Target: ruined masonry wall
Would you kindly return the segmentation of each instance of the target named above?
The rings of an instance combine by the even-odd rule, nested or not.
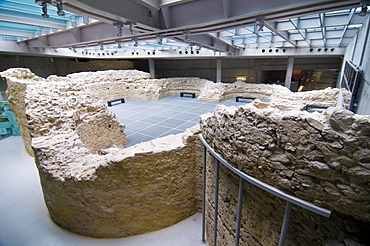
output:
[[[369,245],[370,215],[370,117],[356,115],[341,108],[330,108],[323,114],[298,111],[281,111],[273,108],[259,109],[251,105],[245,105],[237,108],[220,106],[211,114],[202,116],[201,123],[202,135],[209,144],[236,168],[271,185],[317,205],[334,211],[328,219],[294,206],[288,230],[286,245],[345,245],[351,241]],[[241,239],[242,245],[277,245],[285,206],[284,202],[249,184],[245,184]],[[235,239],[235,221],[238,192],[238,178],[225,168],[221,168],[219,208],[219,229],[218,245],[227,245]],[[208,244],[212,244],[213,222],[214,161],[208,156],[207,171],[207,228]]]
[[[74,232],[93,237],[123,237],[142,233],[166,227],[188,217],[199,210],[201,185],[202,147],[196,134],[201,132],[209,143],[240,169],[270,184],[293,193],[297,196],[334,211],[332,217],[326,220],[295,208],[288,236],[289,245],[323,245],[323,240],[342,242],[349,240],[364,241],[364,231],[369,230],[369,147],[369,118],[352,114],[340,109],[332,109],[323,114],[310,114],[300,111],[283,112],[268,105],[284,109],[301,109],[305,104],[334,105],[339,91],[335,89],[306,93],[292,93],[282,86],[254,85],[239,82],[229,85],[193,78],[175,78],[152,80],[147,73],[131,70],[73,74],[66,77],[51,76],[47,79],[41,79],[26,69],[9,69],[1,74],[8,82],[8,96],[21,128],[26,147],[35,153],[35,161],[38,168],[45,201],[51,216],[56,223]],[[107,108],[104,101],[122,97],[137,99],[157,99],[164,96],[178,94],[181,90],[194,91],[200,100],[218,101],[236,96],[254,97],[269,100],[269,105],[255,101],[254,105],[262,109],[249,105],[227,108],[221,106],[213,114],[202,117],[202,129],[196,126],[181,134],[169,136],[125,148],[126,139],[123,126]],[[246,184],[245,191],[246,196],[243,220],[242,239],[243,245],[271,245],[277,242],[283,207],[282,202]],[[220,245],[228,245],[233,241],[234,233],[237,181],[226,169],[221,172],[220,195]],[[212,164],[208,161],[207,206],[207,236],[212,235]]]
[[[25,121],[23,126],[29,136],[29,144],[32,148],[39,173],[45,201],[51,217],[57,224],[74,232],[87,236],[105,238],[130,236],[160,229],[174,224],[194,214],[199,208],[200,200],[201,146],[198,137],[199,125],[182,134],[174,135],[125,148],[126,138],[123,125],[118,122],[114,114],[108,110],[104,102],[89,94],[85,83],[76,79],[52,76],[47,79],[42,79],[25,69],[11,69],[1,74],[7,78],[9,86],[9,100],[16,109],[14,114]]]

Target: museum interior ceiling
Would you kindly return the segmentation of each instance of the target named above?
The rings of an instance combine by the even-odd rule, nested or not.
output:
[[[369,1],[359,0],[334,1],[330,0],[280,1],[269,0],[265,1],[225,0],[220,1],[206,0],[103,0],[0,0],[0,24],[1,52],[9,53],[90,58],[132,58],[161,57],[259,56],[314,55],[341,55],[368,17],[367,8]]]

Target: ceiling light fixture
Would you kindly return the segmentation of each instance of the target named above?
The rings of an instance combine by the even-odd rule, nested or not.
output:
[[[65,14],[65,12],[63,10],[63,5],[62,0],[57,0],[57,15],[60,16],[64,16]]]
[[[362,6],[361,13],[360,11],[359,16],[363,17],[366,16],[367,12],[367,8],[368,10],[367,6]]]
[[[370,1],[366,0],[362,0],[364,1],[361,1],[361,10],[359,14],[359,16],[363,17],[366,16],[368,8],[367,6],[369,5]]]
[[[36,3],[42,6],[42,11],[43,13],[41,15],[42,17],[47,18],[50,16],[47,13],[47,6],[50,5],[51,5],[51,0],[35,0],[35,4]]]
[[[133,40],[134,40],[134,42],[133,46],[136,47],[138,46],[138,40],[136,36]]]
[[[123,23],[114,23],[113,26],[117,27],[118,31],[117,36],[120,36],[121,37],[123,33]]]

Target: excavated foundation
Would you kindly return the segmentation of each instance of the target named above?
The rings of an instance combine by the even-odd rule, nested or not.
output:
[[[34,154],[39,172],[45,200],[51,216],[56,223],[76,233],[94,237],[123,237],[153,231],[173,224],[199,211],[201,196],[202,145],[197,135],[202,132],[208,142],[237,167],[245,172],[281,189],[287,190],[297,196],[334,211],[334,217],[327,220],[322,220],[304,212],[299,214],[289,232],[290,245],[318,242],[351,240],[364,241],[361,237],[363,229],[369,228],[369,185],[370,179],[369,118],[353,114],[341,109],[331,109],[322,114],[302,112],[304,105],[335,106],[339,93],[338,89],[293,93],[282,86],[244,83],[222,84],[196,78],[149,79],[149,74],[133,70],[92,72],[72,74],[65,77],[52,76],[47,79],[39,78],[26,69],[9,69],[1,74],[8,82],[8,97],[21,129],[26,148],[30,154]],[[240,96],[264,99],[268,104],[256,100],[248,106],[226,108],[220,107],[211,115],[202,116],[201,128],[197,125],[181,134],[169,136],[125,148],[126,140],[123,126],[107,108],[106,101],[123,98],[148,100],[176,94],[181,92],[195,92],[199,100],[217,102],[229,98]],[[243,210],[247,211],[243,225],[242,245],[273,245],[276,241],[276,224],[280,223],[276,212],[282,203],[258,190],[250,190],[246,188],[246,195],[254,194],[256,199]],[[225,180],[221,182],[220,218],[223,222],[219,229],[223,239],[221,245],[229,245],[233,240],[235,189],[232,175],[222,172]],[[207,213],[212,214],[212,165],[208,163]],[[211,236],[212,220],[207,216],[207,232]],[[350,95],[344,94],[347,103]]]

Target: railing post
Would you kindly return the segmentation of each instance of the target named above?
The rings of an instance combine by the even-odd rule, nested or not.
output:
[[[239,190],[238,199],[237,216],[236,229],[235,246],[238,246],[239,244],[240,231],[242,212],[243,199],[244,183],[244,179],[241,177],[239,177]]]
[[[205,213],[206,195],[206,158],[207,150],[206,146],[204,146],[203,157],[203,163],[202,178],[203,178],[202,185],[202,242],[204,243],[206,242],[205,235]]]
[[[213,241],[213,245],[216,246],[217,244],[217,223],[218,205],[218,201],[219,183],[219,169],[220,163],[218,159],[216,159],[215,176],[215,189],[214,206],[214,230]]]
[[[290,218],[292,204],[288,201],[287,200],[284,216],[282,227],[280,235],[279,244],[279,246],[283,246],[285,241],[287,230]]]

